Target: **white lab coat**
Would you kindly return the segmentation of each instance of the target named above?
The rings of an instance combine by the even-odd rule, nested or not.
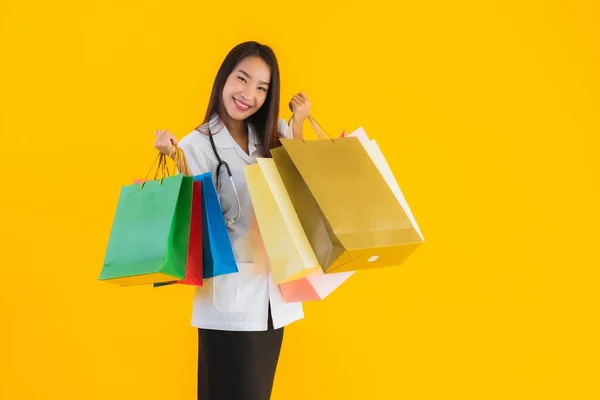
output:
[[[259,232],[248,189],[243,168],[247,165],[254,163],[259,155],[257,149],[257,137],[253,127],[249,126],[249,154],[245,153],[232,137],[223,123],[215,116],[210,122],[210,129],[220,157],[229,165],[241,203],[241,215],[228,229],[239,272],[204,280],[204,286],[196,288],[193,307],[192,325],[198,328],[237,331],[256,331],[267,330],[269,301],[270,302],[274,328],[280,328],[304,317],[302,303],[285,303],[269,272],[268,260]],[[208,135],[200,132],[206,132],[206,125],[190,133],[180,140],[179,147],[184,151],[192,174],[197,175],[211,171],[215,185],[218,161],[212,149]],[[221,187],[217,188],[222,210],[226,219],[233,218],[237,212],[237,201],[224,166],[220,172]],[[291,138],[291,129],[282,118],[279,122],[279,133],[281,137]]]

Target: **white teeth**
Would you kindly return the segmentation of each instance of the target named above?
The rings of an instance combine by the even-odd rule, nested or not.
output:
[[[244,110],[248,110],[250,107],[240,103],[238,100],[234,98],[234,101],[238,107],[242,108]]]

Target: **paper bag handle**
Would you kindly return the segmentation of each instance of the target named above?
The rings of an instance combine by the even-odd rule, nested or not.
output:
[[[175,175],[175,173],[171,173],[167,165],[167,156],[161,153],[160,152],[152,165],[145,178],[141,184],[141,188],[143,188],[153,168],[158,160],[158,165],[156,171],[154,175],[153,180],[157,180],[159,173],[162,172],[162,176],[160,180],[161,185],[164,179],[164,178]],[[174,160],[175,164],[175,169],[182,164],[184,168],[184,175],[191,176],[191,171],[188,165],[186,156],[184,152],[179,147],[175,146],[175,156]]]
[[[328,134],[325,130],[316,120],[312,115],[308,115],[308,119],[319,140],[323,140],[325,138],[331,140],[335,143],[334,139]],[[293,112],[292,104],[290,102],[289,107],[292,112],[292,122],[295,127],[296,123]]]
[[[183,172],[185,176],[191,176],[192,174],[191,170],[189,167],[185,153],[180,147],[175,146],[177,152],[175,158],[176,167],[177,167],[179,171]]]
[[[320,140],[322,139],[321,134],[323,134],[326,138],[327,139],[331,140],[335,143],[334,138],[329,135],[321,125],[317,122],[315,118],[310,115],[309,114],[308,119],[310,123],[317,135]]]

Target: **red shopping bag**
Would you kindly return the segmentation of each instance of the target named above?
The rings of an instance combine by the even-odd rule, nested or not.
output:
[[[180,283],[198,286],[203,286],[203,253],[202,249],[203,245],[202,232],[203,228],[202,213],[202,201],[201,182],[196,180],[193,184],[193,192],[191,216],[188,250],[188,257],[186,267],[186,275],[184,280]]]
[[[202,233],[203,226],[202,213],[202,192],[201,181],[193,181],[193,191],[190,226],[186,267],[185,278],[181,281],[157,283],[153,285],[157,287],[172,284],[183,284],[195,286],[203,286],[203,253],[202,248],[203,244]],[[141,184],[144,180],[135,180],[134,184]]]

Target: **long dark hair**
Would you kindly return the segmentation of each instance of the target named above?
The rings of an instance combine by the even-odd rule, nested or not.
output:
[[[258,146],[261,157],[270,157],[270,150],[279,145],[278,132],[278,126],[280,95],[280,76],[278,62],[273,51],[269,46],[253,41],[249,41],[237,45],[227,54],[218,71],[214,81],[205,117],[204,124],[209,123],[215,114],[223,121],[226,113],[222,97],[223,90],[228,77],[239,63],[246,58],[252,56],[258,56],[267,63],[271,71],[271,78],[265,102],[258,111],[248,118],[246,122],[255,128],[259,141]],[[214,134],[212,125],[209,130]]]

